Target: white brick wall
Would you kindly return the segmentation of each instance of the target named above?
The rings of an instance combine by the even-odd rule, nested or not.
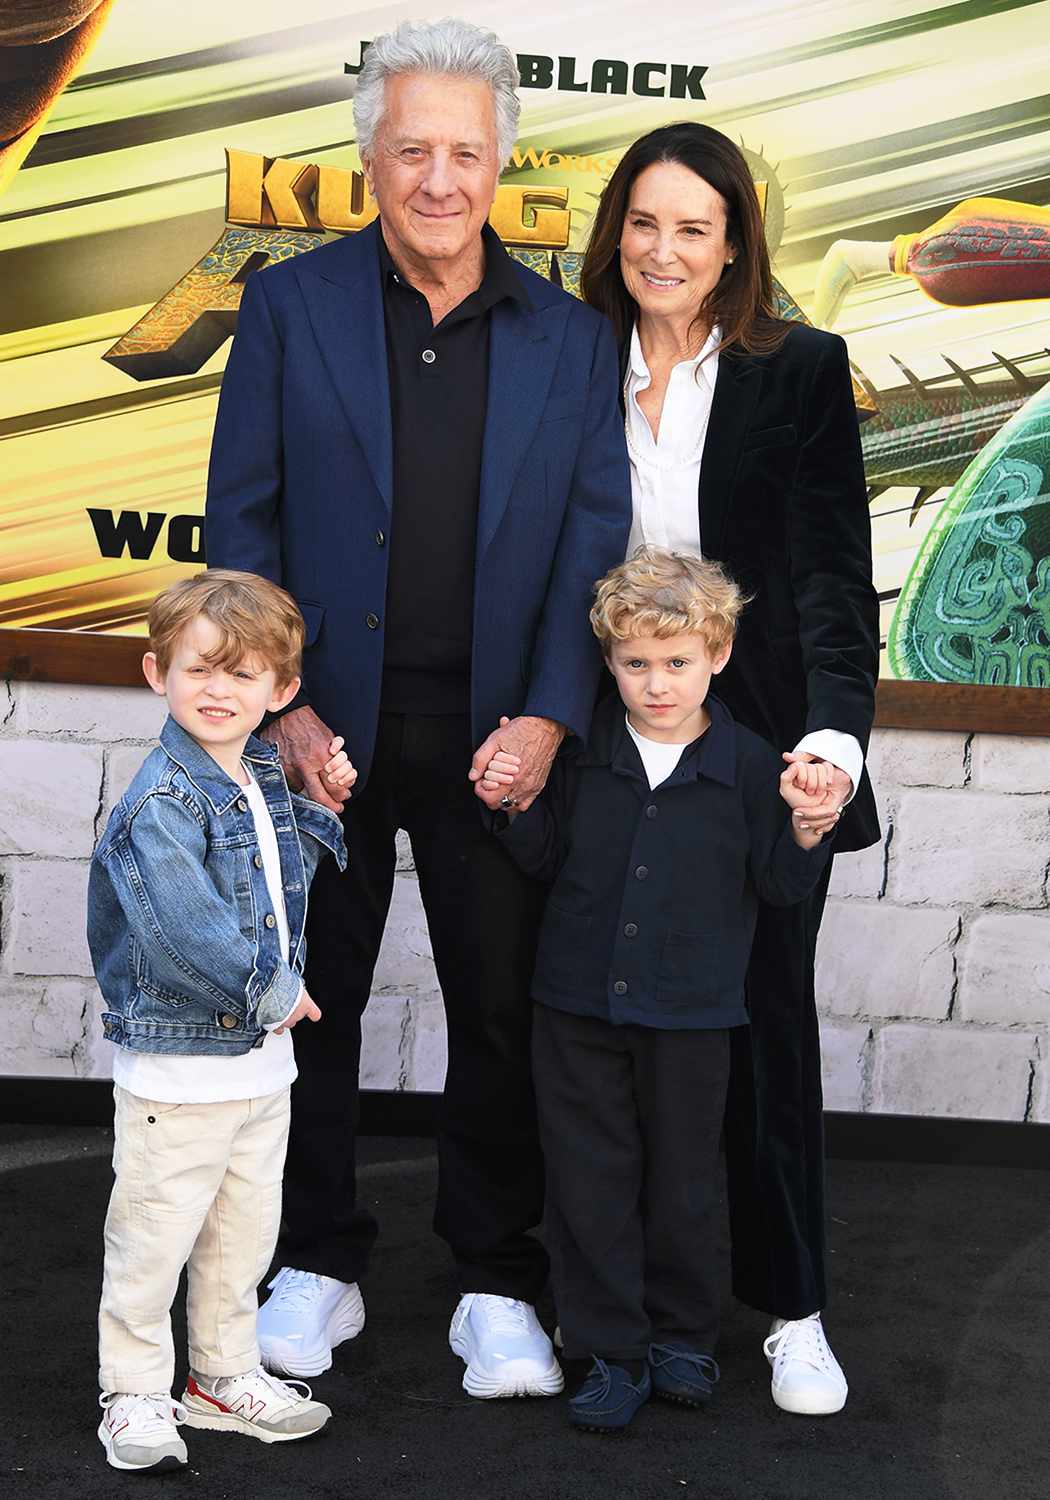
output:
[[[1014,1120],[1050,1121],[1050,902],[1050,741],[1038,738],[884,730],[875,732],[869,758],[883,821],[883,843],[876,849],[837,858],[818,955],[817,988],[823,1020],[825,1088],[829,1108]]]
[[[875,733],[869,761],[883,814],[884,840],[875,849],[838,858],[817,960],[828,1108],[1050,1122],[1050,740],[889,730]],[[0,682],[0,990],[5,1024],[0,1030],[0,1073],[106,1077],[110,1050],[95,1024],[98,1000],[82,932],[87,859],[110,808],[140,763],[163,719],[164,704],[145,691]],[[365,1021],[362,1081],[372,1088],[439,1089],[447,1066],[443,1017],[409,851],[401,845],[392,912]]]

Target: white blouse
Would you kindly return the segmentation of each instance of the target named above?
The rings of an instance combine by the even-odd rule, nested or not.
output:
[[[665,394],[658,439],[654,439],[649,423],[638,403],[637,394],[650,386],[651,376],[643,355],[636,325],[632,335],[629,366],[625,384],[626,432],[632,479],[633,516],[628,553],[645,543],[692,555],[701,556],[698,499],[700,467],[714,392],[718,355],[714,351],[720,332],[715,327],[697,357],[674,365]]]
[[[643,543],[702,557],[698,500],[700,471],[717,378],[719,329],[716,325],[696,357],[673,366],[665,397],[656,440],[636,397],[651,384],[651,375],[643,354],[636,324],[632,334],[628,369],[624,387],[626,418],[625,427],[632,485],[632,523],[627,555]],[[859,742],[850,734],[829,728],[807,734],[794,749],[831,762],[851,777],[855,794],[865,763]]]

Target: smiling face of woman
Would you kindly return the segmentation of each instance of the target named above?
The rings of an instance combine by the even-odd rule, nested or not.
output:
[[[724,199],[708,182],[688,168],[674,162],[657,162],[640,172],[632,185],[620,243],[620,267],[625,287],[637,303],[643,320],[649,317],[667,319],[687,330],[696,318],[705,299],[718,282],[726,265],[733,262],[735,250],[727,238],[727,206]],[[701,323],[696,332],[710,332]]]

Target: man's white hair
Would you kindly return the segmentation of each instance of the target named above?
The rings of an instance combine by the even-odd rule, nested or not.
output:
[[[495,110],[498,148],[501,165],[509,159],[517,138],[520,103],[517,93],[519,74],[514,54],[493,34],[461,19],[447,18],[435,21],[406,21],[373,41],[365,53],[354,96],[353,107],[359,153],[370,157],[385,108],[385,83],[388,77],[417,73],[442,74],[485,81],[491,88]]]

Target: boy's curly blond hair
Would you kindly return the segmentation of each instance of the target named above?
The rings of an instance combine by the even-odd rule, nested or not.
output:
[[[590,612],[591,625],[607,657],[614,642],[649,634],[663,640],[680,633],[702,634],[712,655],[717,655],[733,641],[740,612],[748,601],[720,564],[643,544],[626,561],[606,574],[595,586],[595,602]]]
[[[168,670],[178,638],[193,619],[204,615],[218,628],[222,639],[219,647],[209,658],[213,663],[230,669],[246,658],[256,658],[275,673],[278,689],[299,675],[305,626],[297,604],[285,590],[258,575],[237,570],[213,569],[172,584],[155,597],[148,616],[150,645],[162,674]]]

